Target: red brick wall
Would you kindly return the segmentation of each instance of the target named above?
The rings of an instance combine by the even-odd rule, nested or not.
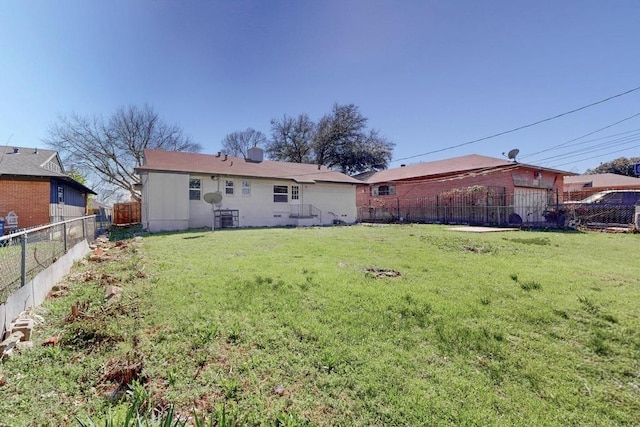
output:
[[[460,176],[456,175],[444,176],[437,178],[409,180],[395,182],[396,190],[396,195],[378,196],[370,196],[370,186],[366,184],[358,186],[356,192],[356,203],[358,208],[366,207],[382,200],[396,201],[398,199],[412,199],[426,197],[434,197],[442,193],[456,189],[462,189],[478,185],[486,187],[504,187],[507,195],[511,196],[515,190],[514,177],[523,180],[534,180],[535,175],[538,171],[532,168],[519,167],[505,170],[494,170],[488,173],[471,176],[466,175]],[[553,182],[553,190],[562,193],[563,179],[562,175],[546,171],[541,171],[541,179],[548,183]]]
[[[49,211],[50,191],[50,184],[48,178],[33,178],[32,180],[20,179],[13,179],[2,177],[0,180],[0,217],[5,217],[10,211],[14,211],[18,217],[18,228],[32,227],[50,223]]]

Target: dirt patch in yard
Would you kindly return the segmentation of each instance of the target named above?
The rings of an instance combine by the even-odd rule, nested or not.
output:
[[[377,279],[392,278],[398,278],[403,277],[401,273],[397,271],[389,269],[382,269],[371,267],[365,269],[366,276],[371,276]]]

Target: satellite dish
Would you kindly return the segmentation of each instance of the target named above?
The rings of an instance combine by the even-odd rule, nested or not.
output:
[[[203,197],[203,198],[207,203],[212,204],[217,204],[221,202],[222,200],[222,194],[219,192],[213,192],[211,193],[205,193]]]
[[[203,199],[208,203],[212,205],[212,221],[211,230],[214,231],[215,227],[215,207],[217,206],[219,207],[222,200],[222,194],[219,192],[212,192],[210,193],[204,193]]]
[[[507,157],[511,160],[516,161],[516,157],[519,153],[519,149],[512,149],[507,153]]]

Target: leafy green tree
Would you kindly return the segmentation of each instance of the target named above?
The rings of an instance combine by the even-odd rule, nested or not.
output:
[[[358,107],[352,104],[344,105],[334,104],[332,112],[324,116],[315,124],[304,114],[294,118],[285,116],[280,120],[272,119],[272,140],[267,146],[267,153],[270,159],[302,163],[310,163],[339,169],[346,174],[354,174],[366,171],[386,169],[392,157],[393,143],[380,136],[378,131],[367,128],[368,119],[360,113]]]
[[[361,115],[357,106],[353,104],[345,105],[334,104],[332,112],[320,119],[314,139],[313,146],[317,164],[332,167],[339,167],[341,171],[347,174],[354,174],[366,171],[386,169],[392,157],[393,143],[380,136],[377,130],[367,130],[366,126],[368,119]]]
[[[67,174],[68,176],[77,182],[81,184],[86,185],[86,179],[84,175],[79,171],[76,169],[71,169]]]
[[[596,174],[611,173],[628,176],[634,176],[634,166],[636,163],[640,163],[640,157],[633,157],[629,158],[621,157],[611,161],[601,164],[597,167],[593,169],[588,169],[584,174]]]
[[[282,119],[271,119],[271,133],[272,139],[267,144],[266,149],[266,153],[269,158],[273,160],[294,162],[297,163],[314,163],[312,141],[315,130],[315,125],[306,114],[301,114],[294,118],[284,115]]]

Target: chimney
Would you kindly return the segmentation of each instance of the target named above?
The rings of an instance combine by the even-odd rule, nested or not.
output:
[[[259,163],[263,161],[264,155],[264,153],[262,149],[256,146],[255,146],[247,151],[247,161]]]

